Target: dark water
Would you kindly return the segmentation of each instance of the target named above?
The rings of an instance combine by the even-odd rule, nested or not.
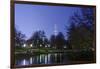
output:
[[[18,54],[15,62],[16,65],[25,65],[38,64],[58,64],[56,63],[61,64],[66,63],[66,64],[72,61],[72,59],[70,58],[73,58],[65,53],[51,53],[49,54],[43,54],[31,56],[21,56],[19,55],[18,57]]]

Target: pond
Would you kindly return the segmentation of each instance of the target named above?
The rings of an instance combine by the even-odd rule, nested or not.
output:
[[[30,56],[23,56],[17,55],[16,61],[15,64],[19,66],[21,65],[25,65],[38,64],[67,64],[71,62],[72,61],[71,57],[72,59],[72,56],[70,56],[66,53],[50,53],[48,54],[43,54]]]

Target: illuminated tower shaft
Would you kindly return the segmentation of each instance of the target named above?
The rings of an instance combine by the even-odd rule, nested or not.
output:
[[[57,29],[57,25],[55,23],[54,26],[54,35],[56,36],[58,33]]]

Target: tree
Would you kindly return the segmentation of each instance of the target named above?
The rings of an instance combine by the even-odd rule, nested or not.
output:
[[[67,34],[68,32],[68,41],[69,41],[71,46],[73,47],[71,48],[77,49],[81,49],[79,48],[83,49],[86,48],[84,49],[88,49],[92,47],[93,46],[93,42],[94,36],[93,37],[94,31],[94,26],[93,28],[94,24],[94,9],[92,8],[82,8],[81,11],[81,15],[77,14],[79,13],[75,13],[73,14],[75,15],[70,18],[71,24],[69,28]]]
[[[28,40],[30,44],[34,45],[32,46],[37,48],[40,47],[45,47],[46,42],[44,41],[47,39],[45,35],[45,32],[43,31],[37,31],[33,33],[32,37]]]
[[[21,32],[16,29],[15,30],[15,46],[18,47],[22,47],[22,46],[25,42],[25,35],[21,33]]]
[[[70,30],[66,33],[69,34],[68,37],[68,41],[71,47],[69,48],[74,48],[75,46],[75,48],[79,47],[78,43],[79,45],[78,41],[79,39],[77,38],[79,38],[78,34],[78,30],[73,22],[72,24],[71,22],[70,28],[67,30]]]
[[[56,43],[55,45],[56,37],[55,35],[51,35],[50,40],[50,47],[55,48],[56,48]]]
[[[46,37],[44,40],[44,45],[45,47],[49,47],[49,43],[50,44],[48,39]]]
[[[57,36],[56,35],[56,40],[55,44],[56,42],[56,47],[59,49],[63,49],[65,44],[64,34],[63,36],[62,32],[59,32]]]

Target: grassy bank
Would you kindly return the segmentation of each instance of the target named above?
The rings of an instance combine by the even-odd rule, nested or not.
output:
[[[70,59],[73,60],[78,60],[87,59],[88,60],[91,56],[92,58],[94,54],[92,53],[95,53],[91,50],[83,50],[85,49],[81,50],[71,50],[61,49],[63,50],[59,49],[47,48],[34,48],[36,49],[28,48],[16,48],[15,51],[15,55],[20,55],[29,56],[42,54],[55,53],[66,53],[69,57],[70,55]]]

